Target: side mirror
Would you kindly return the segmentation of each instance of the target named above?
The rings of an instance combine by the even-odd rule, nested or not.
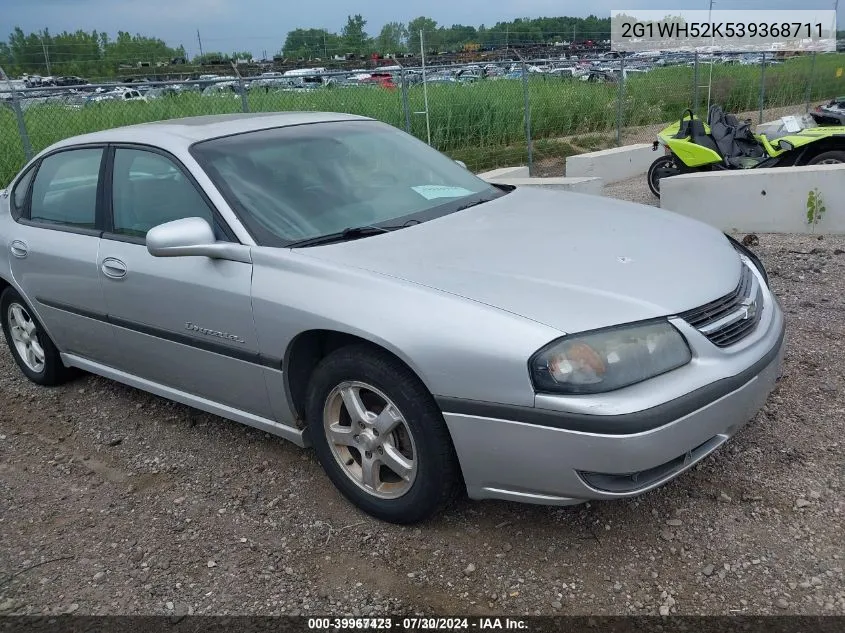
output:
[[[788,141],[782,140],[778,142],[778,149],[788,151],[794,149],[794,145]]]
[[[455,160],[456,163],[465,169],[468,169],[467,166],[463,161],[459,160]]]
[[[243,245],[226,242],[217,242],[213,230],[206,220],[198,217],[191,217],[168,222],[154,227],[147,232],[146,243],[148,252],[155,257],[203,256],[215,259],[221,259],[251,263],[250,249]]]

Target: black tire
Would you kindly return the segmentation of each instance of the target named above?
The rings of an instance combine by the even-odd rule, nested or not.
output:
[[[833,150],[831,151],[823,152],[809,159],[806,164],[808,165],[829,164],[845,163],[845,151],[841,150]]]
[[[659,198],[660,196],[660,187],[659,183],[662,178],[680,174],[681,171],[677,164],[675,157],[671,155],[666,155],[658,158],[652,163],[648,170],[647,177],[648,184],[652,194]]]
[[[26,302],[14,288],[7,287],[0,296],[0,320],[7,344],[16,363],[22,372],[30,381],[43,386],[55,386],[60,385],[73,378],[76,372],[63,364],[59,352]],[[27,323],[31,323],[34,328],[33,333],[38,344],[43,352],[43,367],[38,371],[29,366],[20,353],[13,339],[10,321],[10,316],[13,306],[20,307]]]
[[[308,431],[318,459],[332,482],[345,497],[365,512],[384,521],[400,524],[412,524],[426,520],[446,507],[460,492],[461,477],[457,457],[443,417],[432,396],[418,378],[402,363],[390,355],[365,344],[356,344],[336,350],[321,361],[312,374],[306,394],[306,416]],[[390,437],[390,450],[401,443],[392,435],[402,430],[404,450],[412,452],[415,471],[411,481],[403,480],[385,485],[397,487],[396,498],[380,498],[375,491],[369,491],[348,472],[357,468],[363,472],[364,453],[372,459],[375,453],[362,450],[359,444],[341,446],[329,440],[324,416],[331,417],[334,411],[339,411],[337,429],[355,428],[345,404],[339,410],[332,407],[340,396],[337,391],[344,383],[357,383],[373,387],[394,404],[404,421],[382,438]],[[378,406],[379,395],[362,387],[355,387],[360,401],[370,406],[364,399],[368,398]],[[387,465],[376,468],[380,479]],[[385,441],[371,436],[366,441]],[[358,438],[373,430],[367,427]],[[397,475],[389,469],[387,475]]]

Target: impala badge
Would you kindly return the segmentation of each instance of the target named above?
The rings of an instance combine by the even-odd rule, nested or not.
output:
[[[191,322],[186,322],[185,326],[187,330],[208,336],[212,336],[239,343],[245,343],[245,340],[237,335],[201,327]]]

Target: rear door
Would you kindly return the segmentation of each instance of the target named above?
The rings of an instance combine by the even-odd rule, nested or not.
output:
[[[26,203],[14,213],[17,225],[8,243],[13,278],[58,348],[62,351],[107,364],[114,361],[114,342],[111,327],[107,324],[104,298],[96,266],[100,239],[99,220],[102,214],[101,198],[105,151],[103,146],[86,146],[59,150],[44,157],[37,166],[31,184],[25,194]]]

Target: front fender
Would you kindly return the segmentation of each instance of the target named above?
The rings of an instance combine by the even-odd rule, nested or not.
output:
[[[328,330],[353,335],[386,349],[404,361],[419,377],[433,395],[528,406],[533,406],[534,394],[528,371],[528,361],[533,353],[562,334],[559,330],[487,305],[441,291],[376,273],[346,268],[287,250],[256,247],[253,251],[253,313],[263,355],[282,359],[291,341],[301,333],[310,330]]]
[[[666,143],[669,148],[678,158],[682,162],[688,167],[692,168],[721,163],[722,159],[720,155],[711,149],[696,144],[687,139],[667,139]]]

